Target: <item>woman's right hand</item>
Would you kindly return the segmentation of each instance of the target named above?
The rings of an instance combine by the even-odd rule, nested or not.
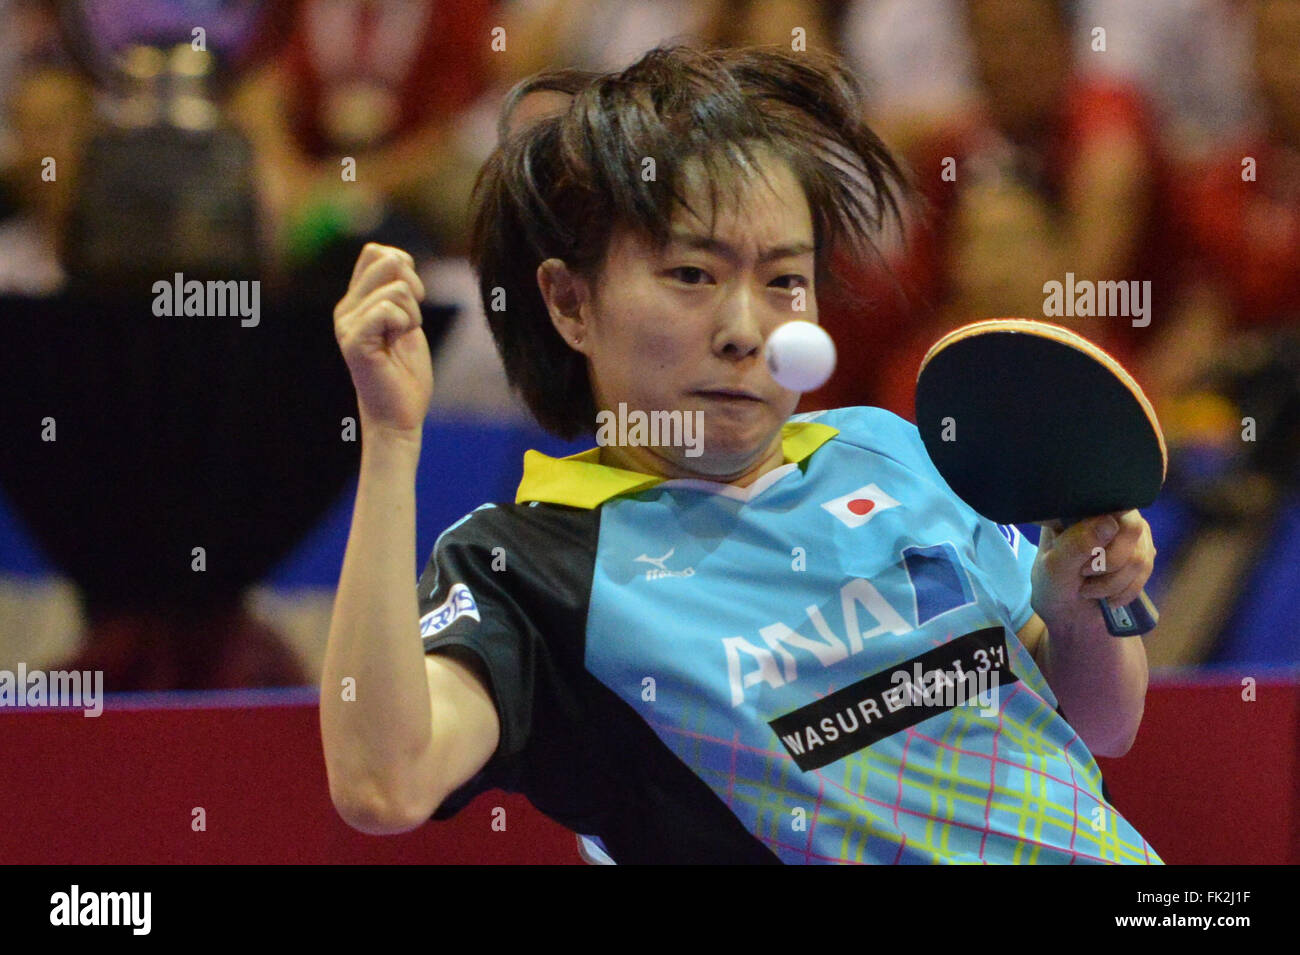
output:
[[[360,253],[347,291],[334,310],[334,330],[356,390],[363,431],[376,430],[418,442],[433,393],[432,363],[428,343],[423,331],[419,304],[426,292],[415,270],[413,258],[404,250],[369,242]]]

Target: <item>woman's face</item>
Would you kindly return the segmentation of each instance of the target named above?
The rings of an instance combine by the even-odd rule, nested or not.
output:
[[[780,387],[769,374],[763,354],[765,338],[781,323],[797,318],[816,321],[812,217],[802,190],[789,165],[766,154],[762,157],[772,188],[751,176],[737,209],[721,201],[712,238],[706,224],[680,207],[673,220],[674,240],[661,252],[628,231],[614,234],[595,294],[584,289],[582,305],[570,310],[578,316],[555,321],[557,329],[587,358],[597,408],[614,412],[679,412],[699,427],[695,448],[671,443],[648,447],[605,442],[602,458],[606,463],[670,477],[694,477],[744,484],[781,463],[780,427],[793,412],[800,395]],[[697,164],[684,183],[693,208],[708,216],[708,192]]]

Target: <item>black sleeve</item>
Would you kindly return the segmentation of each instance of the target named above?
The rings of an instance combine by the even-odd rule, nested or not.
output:
[[[475,518],[482,512],[476,511],[441,534],[418,583],[421,637],[425,653],[443,653],[485,670],[500,723],[500,738],[497,749],[481,771],[448,796],[432,817],[435,821],[451,818],[481,792],[495,788],[519,792],[524,755],[532,734],[532,718],[540,634],[521,608],[518,596],[511,592],[512,575],[501,571],[500,553],[488,528],[493,522]]]

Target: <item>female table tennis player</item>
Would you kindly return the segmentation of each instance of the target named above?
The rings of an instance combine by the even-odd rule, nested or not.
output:
[[[412,591],[416,465],[433,382],[417,304],[425,292],[405,252],[372,244],[361,253],[334,329],[357,391],[364,440],[360,480],[324,665],[321,719],[331,796],[343,819],[366,833],[394,833],[450,817],[489,787],[519,792],[619,862],[1160,863],[1157,853],[1108,802],[1094,754],[1120,756],[1131,746],[1141,718],[1148,673],[1142,640],[1110,637],[1094,600],[1132,601],[1151,574],[1155,548],[1136,510],[1045,532],[1039,546],[974,514],[937,476],[912,425],[878,408],[848,408],[792,418],[798,395],[776,384],[762,359],[765,336],[790,318],[816,319],[816,294],[836,242],[869,255],[902,187],[895,161],[864,123],[859,89],[837,60],[761,50],[656,49],[619,74],[554,73],[520,83],[505,102],[503,137],[477,184],[473,257],[487,314],[508,375],[542,425],[559,436],[596,435],[599,411],[668,411],[701,423],[698,442],[681,429],[648,444],[634,432],[567,459],[527,453],[515,502],[485,504],[445,530]],[[1094,571],[1093,547],[1105,548],[1105,572]]]

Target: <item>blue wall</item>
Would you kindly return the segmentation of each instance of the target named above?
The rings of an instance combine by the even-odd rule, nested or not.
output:
[[[440,531],[485,501],[513,501],[525,450],[532,448],[557,456],[579,452],[590,446],[588,441],[565,442],[552,438],[533,425],[429,419],[426,425],[417,481],[417,548],[412,567],[419,574]],[[1300,506],[1300,495],[1294,496],[1279,515],[1273,537],[1248,581],[1209,663],[1217,665],[1285,665],[1300,662]],[[323,517],[264,580],[274,588],[334,587],[345,549],[355,491],[355,478]],[[1189,510],[1168,494],[1145,511],[1161,556],[1148,590],[1158,605],[1179,548],[1195,528]],[[0,491],[0,574],[40,578],[55,572]],[[1037,541],[1037,527],[1021,528],[1031,540]]]

